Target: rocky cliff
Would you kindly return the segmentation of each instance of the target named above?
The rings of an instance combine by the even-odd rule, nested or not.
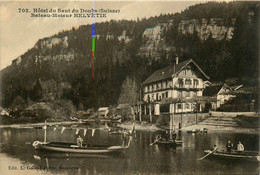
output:
[[[139,54],[143,56],[150,57],[158,59],[160,58],[160,52],[170,52],[170,50],[175,50],[175,46],[167,44],[165,40],[168,31],[170,30],[174,23],[178,26],[177,33],[183,35],[183,36],[195,34],[195,31],[199,38],[203,41],[207,40],[210,36],[216,40],[231,40],[234,33],[234,27],[236,19],[235,18],[230,20],[219,18],[211,18],[207,20],[205,17],[201,19],[193,19],[177,21],[169,20],[168,22],[159,24],[153,27],[146,28],[142,35],[142,37],[145,43],[140,49]]]

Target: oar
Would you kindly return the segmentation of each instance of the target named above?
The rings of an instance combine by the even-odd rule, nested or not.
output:
[[[157,139],[152,143],[149,145],[151,146],[161,139],[161,137],[160,137]]]
[[[212,151],[201,158],[198,160],[202,160],[207,157],[218,149],[217,147],[216,149],[212,150]]]

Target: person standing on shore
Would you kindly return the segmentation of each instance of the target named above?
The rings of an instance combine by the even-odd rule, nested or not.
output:
[[[231,153],[232,147],[233,149],[233,145],[229,140],[226,146],[227,150],[227,152]]]

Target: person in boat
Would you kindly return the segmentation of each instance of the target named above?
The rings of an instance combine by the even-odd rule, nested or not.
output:
[[[228,154],[229,152],[230,154],[233,147],[233,145],[229,140],[226,145],[227,150]]]
[[[80,136],[80,134],[77,139],[76,138],[77,146],[82,147],[83,140]]]
[[[240,140],[237,146],[237,152],[241,152],[240,153],[244,151],[244,147],[242,143],[241,144]]]

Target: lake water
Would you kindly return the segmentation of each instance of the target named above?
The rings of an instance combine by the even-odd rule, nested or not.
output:
[[[182,132],[178,133],[177,139],[183,139],[183,146],[175,148],[158,147],[157,145],[149,146],[161,131],[136,131],[136,135],[131,143],[131,147],[127,150],[125,154],[113,155],[92,155],[78,156],[80,155],[69,156],[65,154],[55,153],[43,153],[35,150],[31,143],[36,140],[43,141],[44,130],[31,128],[1,128],[0,137],[1,144],[0,147],[0,174],[7,174],[76,174],[88,174],[92,175],[101,174],[101,175],[118,174],[259,174],[259,164],[250,162],[235,162],[224,160],[215,159],[208,157],[201,161],[197,160],[205,155],[203,150],[212,148],[215,143],[220,148],[224,148],[228,139],[236,145],[240,140],[244,145],[246,150],[253,150],[257,151],[259,148],[259,135],[255,134],[247,134],[217,131],[204,134],[199,133],[193,134]],[[121,135],[109,135],[108,130],[96,130],[92,138],[92,132],[89,128],[85,137],[82,129],[79,133],[83,138],[84,142],[115,145],[121,145]],[[76,129],[66,129],[61,135],[61,127],[56,130],[52,127],[47,130],[47,141],[75,142],[77,136],[75,133]]]

